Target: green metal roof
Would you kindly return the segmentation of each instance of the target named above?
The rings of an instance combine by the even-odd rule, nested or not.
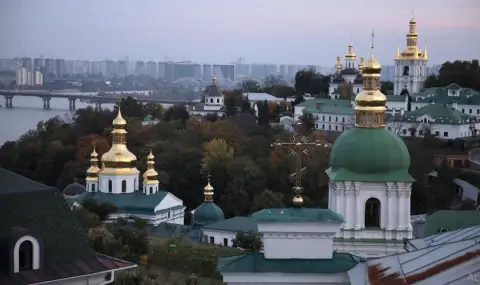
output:
[[[449,231],[453,231],[461,228],[465,228],[473,226],[480,225],[480,211],[458,210],[440,210],[426,217],[425,228],[425,235],[427,236],[434,235],[439,233],[439,229],[444,228]]]
[[[203,229],[223,231],[236,232],[247,232],[251,231],[256,232],[258,231],[258,226],[257,222],[251,217],[236,216],[238,217],[235,217],[207,225]]]
[[[153,121],[153,116],[149,114],[145,116],[143,120],[144,121]]]
[[[342,104],[338,105],[330,104],[325,104],[320,106],[320,108],[312,108],[308,107],[303,109],[303,113],[319,113],[330,114],[343,115],[347,115],[354,116],[354,109],[350,106],[343,106]]]
[[[215,223],[219,221],[224,219],[224,214],[222,210],[213,202],[209,201],[205,201],[199,206],[195,209],[193,217],[194,219],[194,224],[206,225],[211,223]]]
[[[330,156],[330,167],[326,172],[330,179],[334,181],[406,181],[410,182],[414,181],[413,177],[409,174],[410,156],[407,148],[402,138],[384,128],[363,128],[353,127],[340,135],[334,143]]]
[[[343,217],[339,214],[329,209],[311,208],[272,208],[270,209],[264,209],[256,212],[251,215],[253,219],[258,222],[324,222],[343,223],[344,221]]]
[[[15,173],[2,168],[0,168],[0,193],[8,193],[12,192],[14,193],[23,192],[51,190],[56,190],[57,189],[40,183]],[[59,193],[61,192],[57,190]]]
[[[141,213],[146,212],[153,213],[155,208],[166,196],[169,192],[161,191],[156,192],[158,193],[147,195],[144,194],[140,191],[136,191],[132,193],[126,193],[118,194],[98,192],[86,192],[73,198],[80,204],[84,201],[88,199],[93,199],[101,203],[106,203],[114,205],[117,207],[117,212]]]
[[[301,103],[296,105],[296,106],[301,107],[312,108],[316,108],[317,104],[324,105],[333,105],[342,106],[346,107],[351,105],[351,100],[339,99],[335,100],[323,98],[318,98],[320,99],[315,99],[307,100]]]
[[[230,257],[220,258],[218,262],[217,269],[220,273],[235,273],[239,272],[252,273],[268,273],[272,272],[279,273],[308,273],[312,274],[325,273],[330,274],[335,273],[346,272],[361,262],[366,260],[362,258],[348,253],[340,253],[334,252],[332,259],[269,259],[265,258],[263,253],[251,253]]]
[[[387,102],[405,102],[407,97],[406,95],[385,95],[387,99]]]
[[[424,98],[413,101],[419,103],[440,104],[448,104],[457,103],[461,105],[480,105],[480,92],[474,90],[469,88],[462,88],[456,84],[451,84],[446,87],[435,87],[429,88],[418,93],[413,95],[416,98]],[[448,89],[454,89],[460,92],[459,93],[458,96],[448,96]]]
[[[414,111],[405,112],[403,116],[399,114],[390,118],[395,121],[412,122],[420,122],[420,117],[427,116],[433,120],[429,123],[440,124],[449,124],[453,125],[464,124],[468,124],[473,121],[474,123],[478,120],[476,117],[465,114],[457,110],[451,108],[451,106],[439,104],[429,104],[418,109]]]

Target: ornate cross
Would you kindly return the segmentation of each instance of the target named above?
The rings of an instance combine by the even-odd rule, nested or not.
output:
[[[295,156],[295,173],[291,174],[290,177],[295,177],[295,184],[294,191],[296,198],[300,198],[303,188],[301,185],[302,172],[306,171],[306,167],[302,167],[302,161],[303,155],[309,155],[309,149],[316,147],[329,147],[329,144],[321,141],[309,142],[306,137],[301,137],[293,136],[292,142],[283,142],[277,141],[271,145],[274,148],[287,148],[290,155]]]

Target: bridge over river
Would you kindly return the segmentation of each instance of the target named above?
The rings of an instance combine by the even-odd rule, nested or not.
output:
[[[50,102],[52,98],[58,98],[67,99],[69,102],[69,110],[73,111],[77,109],[75,105],[76,100],[84,100],[95,104],[95,109],[100,110],[103,104],[114,103],[118,102],[121,98],[132,97],[141,102],[152,102],[160,104],[171,104],[192,103],[192,100],[168,100],[160,97],[143,95],[121,94],[117,94],[114,96],[100,96],[81,94],[44,92],[24,91],[20,91],[0,90],[0,95],[5,98],[5,108],[13,108],[13,99],[15,96],[30,97],[37,97],[42,99],[44,109],[50,109]]]

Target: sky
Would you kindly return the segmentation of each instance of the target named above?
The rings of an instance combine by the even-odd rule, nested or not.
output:
[[[326,66],[334,65],[337,56],[345,56],[349,42],[353,44],[357,55],[369,56],[372,29],[375,28],[375,56],[383,65],[392,65],[398,44],[402,50],[406,44],[405,36],[408,31],[408,23],[413,11],[416,20],[420,48],[427,46],[430,64],[440,64],[447,60],[469,60],[480,57],[480,20],[474,18],[480,14],[480,0],[404,0],[400,1],[384,0],[211,0],[0,0],[0,58],[24,56],[73,59],[96,60],[115,60],[124,59],[128,56],[130,60],[189,60],[200,63],[227,63],[235,61],[242,56],[246,63],[308,64]]]

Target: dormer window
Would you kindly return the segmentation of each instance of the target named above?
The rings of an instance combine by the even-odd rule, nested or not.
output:
[[[441,233],[448,232],[448,229],[446,228],[440,228],[439,231]]]
[[[22,271],[27,270],[31,270],[33,265],[33,245],[31,241],[27,240],[22,242],[19,248],[19,270]]]
[[[17,240],[13,249],[13,257],[14,273],[17,273],[21,271],[32,270],[36,270],[40,268],[40,245],[37,239],[32,236],[26,235]]]

